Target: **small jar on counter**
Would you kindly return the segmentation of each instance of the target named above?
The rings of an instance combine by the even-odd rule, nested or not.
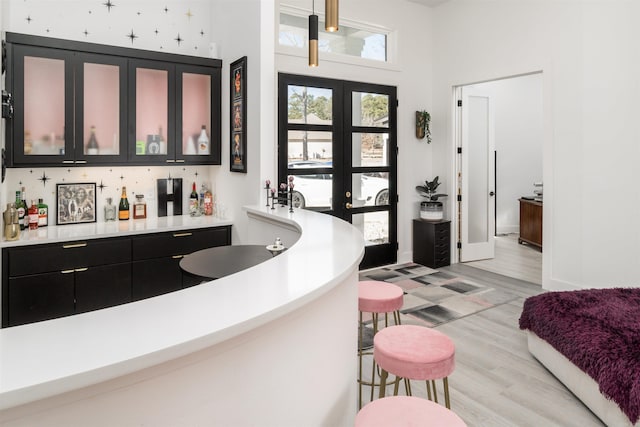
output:
[[[133,219],[145,219],[147,216],[147,207],[146,202],[144,199],[144,195],[140,194],[135,195],[136,199],[134,204],[133,213]]]
[[[105,221],[115,221],[117,218],[117,208],[112,202],[113,198],[109,197],[106,200],[106,204],[104,207],[104,211]]]

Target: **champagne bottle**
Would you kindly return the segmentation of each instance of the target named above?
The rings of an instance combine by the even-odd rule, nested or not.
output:
[[[119,204],[119,213],[118,211],[119,220],[129,220],[129,214],[130,216],[129,208],[129,204],[126,193],[126,187],[123,186],[122,191],[121,198]]]
[[[90,137],[87,146],[87,154],[90,155],[97,155],[99,152],[99,148],[95,134],[95,126],[91,126],[90,131]]]
[[[194,216],[198,214],[199,207],[198,200],[198,194],[196,191],[196,184],[194,181],[192,185],[192,190],[190,194],[189,203],[189,215]]]

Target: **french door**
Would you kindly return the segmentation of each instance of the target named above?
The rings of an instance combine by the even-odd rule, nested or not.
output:
[[[366,243],[365,254],[360,268],[396,263],[397,257],[396,205],[397,195],[396,87],[280,73],[279,77],[278,120],[278,168],[279,182],[283,182],[290,176],[294,177],[294,206],[318,211],[339,217],[351,223],[362,231]]]

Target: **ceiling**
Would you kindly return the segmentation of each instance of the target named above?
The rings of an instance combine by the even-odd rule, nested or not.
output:
[[[427,6],[432,7],[434,7],[451,0],[409,0],[409,1]]]

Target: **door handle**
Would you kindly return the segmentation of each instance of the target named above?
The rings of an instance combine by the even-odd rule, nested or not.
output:
[[[346,209],[351,209],[353,207],[351,203],[346,203],[345,205]]]
[[[489,194],[490,196],[494,196],[495,194],[495,192],[494,191],[490,191]]]

